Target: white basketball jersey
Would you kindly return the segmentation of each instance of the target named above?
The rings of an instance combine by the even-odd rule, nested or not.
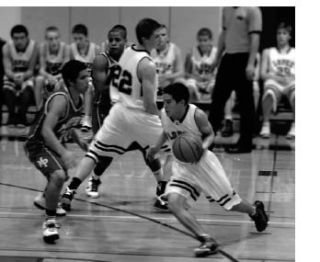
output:
[[[270,71],[276,73],[277,75],[284,76],[290,76],[295,75],[295,50],[294,48],[290,48],[287,53],[280,53],[278,49],[274,47],[273,47],[269,49],[269,67]]]
[[[45,56],[46,66],[46,71],[51,74],[54,75],[55,75],[59,74],[63,63],[65,60],[65,56],[64,52],[66,45],[64,42],[60,42],[60,44],[59,49],[57,54],[51,54],[47,43],[43,43],[41,46],[42,52],[43,52]]]
[[[126,107],[140,109],[144,110],[143,97],[143,92],[142,85],[139,78],[137,74],[139,64],[142,59],[146,58],[152,60],[147,51],[143,50],[137,50],[135,44],[125,49],[119,61],[119,65],[117,69],[114,74],[114,77],[112,81],[113,86],[118,89],[119,93],[119,101],[125,105]],[[156,100],[156,89],[154,91],[154,97]],[[156,80],[154,84],[156,88]]]
[[[175,52],[174,54],[175,44],[173,43],[169,43],[168,48],[160,52],[159,52],[155,49],[152,50],[151,55],[152,58],[156,65],[157,73],[160,75],[168,74],[172,74],[173,72],[174,65],[175,59]]]
[[[9,53],[12,60],[12,68],[13,72],[24,72],[28,70],[30,60],[32,56],[33,50],[34,52],[35,42],[32,40],[30,40],[28,45],[25,51],[23,52],[17,52],[17,51],[12,40],[9,43]]]
[[[80,54],[78,49],[76,43],[72,43],[70,46],[71,48],[71,52],[74,59],[85,63],[87,64],[88,68],[92,69],[92,64],[94,59],[96,55],[95,51],[96,47],[96,46],[94,43],[90,42],[87,54],[83,55]]]
[[[187,112],[182,121],[182,122],[175,120],[177,121],[172,121],[167,115],[164,108],[161,111],[161,120],[164,131],[169,139],[171,144],[175,139],[177,137],[182,134],[187,134],[194,137],[199,138],[201,139],[202,135],[195,121],[195,113],[197,108],[194,104],[189,104],[187,110]]]
[[[213,62],[216,56],[217,48],[213,46],[212,47],[212,48],[209,55],[205,54],[203,56],[200,52],[198,47],[193,47],[192,52],[191,60],[193,65],[192,70],[192,72],[198,72],[198,74],[203,75],[211,74],[209,68],[210,70],[210,66]]]

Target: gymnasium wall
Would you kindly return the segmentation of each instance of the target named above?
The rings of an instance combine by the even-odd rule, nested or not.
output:
[[[0,37],[4,38],[8,40],[11,27],[15,24],[22,23],[28,27],[30,33],[30,37],[38,41],[43,41],[45,28],[50,25],[54,25],[58,26],[61,32],[61,39],[69,44],[71,40],[71,30],[72,26],[78,23],[83,23],[87,25],[89,30],[89,38],[94,42],[99,44],[106,39],[107,31],[114,25],[120,23],[126,26],[128,30],[128,41],[136,41],[135,34],[135,26],[140,19],[146,17],[154,18],[169,27],[171,40],[177,44],[181,49],[184,57],[187,50],[196,43],[196,33],[202,27],[210,27],[214,34],[214,42],[216,45],[220,27],[220,17],[221,7],[0,7]]]

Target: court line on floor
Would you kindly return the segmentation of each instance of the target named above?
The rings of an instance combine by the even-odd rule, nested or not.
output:
[[[107,218],[113,219],[134,220],[140,220],[139,217],[133,216],[102,215],[86,214],[72,214],[68,213],[67,215],[68,217],[81,218],[94,218],[109,219]],[[200,222],[214,223],[229,224],[252,224],[252,221],[248,220],[234,220],[216,219],[212,219],[198,218],[200,219],[196,219]],[[38,216],[39,214],[32,212],[34,213],[28,212],[8,212],[0,211],[0,216],[20,215],[23,216]],[[291,228],[295,228],[295,223],[291,222],[278,222],[270,221],[268,226],[283,226]],[[165,217],[153,216],[149,218],[160,220],[163,221],[177,222],[176,218],[172,217]]]
[[[173,226],[156,219],[151,218],[134,212],[125,210],[118,208],[110,206],[110,205],[91,202],[85,199],[75,198],[74,199],[76,200],[98,206],[110,209],[124,213],[144,219],[171,229],[182,234],[190,237],[198,241],[197,237],[190,233],[186,231]],[[232,262],[238,262],[240,261],[233,257],[231,255],[220,248],[218,248],[216,253],[219,253],[228,259]],[[24,186],[17,185],[5,183],[0,182],[1,185],[5,185],[11,187],[18,188],[26,190],[34,191],[38,191],[39,193],[39,190],[32,188]]]

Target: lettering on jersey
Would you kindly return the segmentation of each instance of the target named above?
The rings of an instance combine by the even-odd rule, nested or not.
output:
[[[156,66],[156,70],[158,74],[166,74],[164,73],[168,72],[172,70],[172,65],[165,62],[155,62]]]
[[[291,75],[291,70],[294,66],[294,62],[292,60],[284,59],[278,59],[274,61],[272,61],[272,65],[276,68],[277,68],[277,73],[282,76]]]
[[[173,140],[175,139],[182,134],[186,132],[183,131],[174,131],[170,132],[166,132],[166,135],[170,138],[168,139]]]
[[[47,165],[48,161],[48,159],[40,157],[38,161],[37,162],[37,163],[40,169],[41,168],[49,166]]]
[[[52,75],[58,75],[61,71],[62,63],[54,63],[47,61],[46,62],[46,72],[50,73]]]
[[[16,72],[23,72],[27,71],[28,67],[29,61],[23,60],[14,60],[12,61],[13,71]]]
[[[111,67],[110,68],[110,76],[112,85],[120,91],[118,92],[121,92],[130,95],[132,91],[132,76],[130,72],[126,70],[122,70],[121,66],[117,64]]]
[[[210,74],[210,65],[206,63],[200,63],[200,65],[195,64],[195,68],[196,70],[200,75],[205,74]]]

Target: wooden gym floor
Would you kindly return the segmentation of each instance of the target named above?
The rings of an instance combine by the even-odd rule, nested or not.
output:
[[[197,259],[193,257],[193,249],[199,243],[187,235],[185,230],[170,213],[157,211],[153,207],[156,184],[150,171],[146,168],[138,151],[128,153],[113,163],[109,170],[102,176],[101,197],[91,201],[85,194],[86,180],[80,188],[73,204],[73,210],[65,218],[58,218],[61,223],[60,238],[55,245],[45,244],[42,240],[42,224],[45,214],[33,206],[33,198],[44,188],[45,179],[28,161],[24,153],[21,141],[3,136],[0,143],[0,262],[6,262],[93,261],[115,261],[119,262],[138,261],[172,262],[207,261],[281,262],[295,261],[295,152],[294,141],[290,141],[281,136],[274,136],[268,140],[255,138],[256,149],[249,154],[230,155],[225,153],[219,145],[214,151],[224,166],[234,187],[244,199],[252,202],[256,199],[263,200],[270,217],[269,229],[262,233],[257,233],[252,221],[245,215],[225,211],[216,204],[210,204],[202,197],[191,210],[208,231],[214,236],[221,245],[223,252],[207,258]],[[83,154],[73,143],[68,146],[79,154],[79,159]],[[220,139],[221,143],[231,143],[236,137]],[[70,176],[75,172],[71,169]]]

